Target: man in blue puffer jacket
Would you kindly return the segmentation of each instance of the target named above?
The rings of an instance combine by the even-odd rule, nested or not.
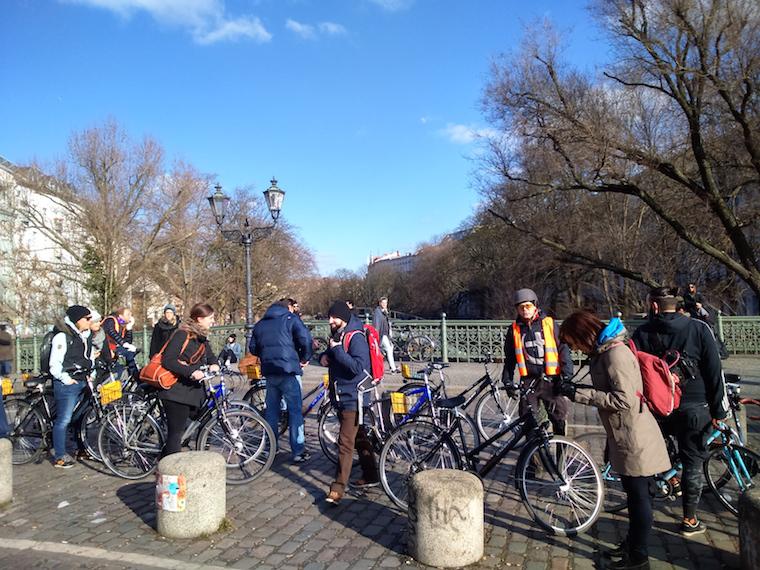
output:
[[[312,339],[308,330],[299,317],[289,311],[287,301],[280,301],[269,307],[260,321],[255,325],[248,350],[260,358],[262,374],[266,377],[265,417],[275,434],[279,433],[278,423],[280,412],[280,402],[284,398],[288,412],[289,433],[292,458],[295,463],[302,463],[310,457],[304,450],[304,422],[302,412],[302,398],[299,380],[303,367],[309,362],[312,356]]]
[[[337,504],[343,497],[350,477],[354,448],[358,452],[363,478],[350,483],[354,488],[365,488],[377,486],[379,479],[374,454],[364,426],[359,425],[358,416],[359,405],[365,405],[366,402],[359,403],[358,385],[363,382],[367,384],[372,382],[370,353],[368,344],[361,321],[353,314],[344,301],[337,301],[330,308],[328,314],[332,334],[329,348],[320,359],[321,365],[329,367],[329,391],[331,403],[338,412],[340,427],[338,446],[339,456],[335,479],[325,500],[329,503]]]

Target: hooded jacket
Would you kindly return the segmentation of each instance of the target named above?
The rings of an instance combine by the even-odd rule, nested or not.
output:
[[[309,331],[300,318],[281,305],[276,303],[269,307],[262,318],[255,324],[249,347],[249,351],[260,358],[262,375],[302,375],[301,362],[309,362],[312,356],[312,339]]]
[[[625,342],[626,332],[622,325],[618,328],[616,323],[610,323],[600,334],[601,345],[591,359],[590,372],[593,388],[577,388],[575,402],[596,407],[607,435],[609,459],[614,470],[619,474],[635,477],[648,476],[665,471],[670,468],[670,461],[661,431],[654,416],[637,395],[644,390],[638,360]]]
[[[89,329],[80,332],[67,316],[56,321],[55,326],[56,333],[52,340],[49,364],[50,374],[56,379],[66,384],[70,384],[76,381],[84,381],[93,368],[91,333]]]
[[[341,344],[328,349],[325,353],[329,360],[328,370],[329,376],[329,391],[331,403],[340,409],[349,411],[358,409],[358,385],[366,379],[371,379],[371,364],[369,346],[363,331],[363,323],[353,314],[341,333]],[[350,331],[360,331],[362,334],[353,334],[347,351],[344,349],[343,336]]]
[[[717,344],[708,328],[686,316],[673,312],[655,314],[634,332],[633,340],[638,349],[661,357],[667,350],[672,349],[679,352],[681,360],[674,370],[681,379],[682,394],[679,409],[708,405],[712,418],[723,419],[728,415],[729,409],[724,380]]]

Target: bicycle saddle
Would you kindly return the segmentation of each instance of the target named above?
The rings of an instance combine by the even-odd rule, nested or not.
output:
[[[437,406],[441,408],[450,409],[458,407],[462,405],[466,400],[465,396],[460,395],[452,398],[444,399],[439,400],[435,402]]]
[[[450,364],[446,363],[432,363],[432,368],[436,370],[441,370],[450,366]]]
[[[34,390],[39,386],[45,384],[46,379],[44,378],[37,377],[30,379],[24,381],[24,385],[26,389],[30,390]]]

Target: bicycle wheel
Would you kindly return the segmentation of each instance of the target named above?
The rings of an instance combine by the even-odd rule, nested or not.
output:
[[[605,488],[604,503],[604,511],[611,513],[617,513],[627,508],[627,495],[622,485],[622,481],[620,475],[613,471],[610,463],[608,459],[607,448],[607,436],[605,432],[589,432],[575,437],[575,442],[583,447],[591,456],[594,460],[601,473]]]
[[[593,458],[577,443],[561,437],[552,437],[546,441],[534,441],[528,444],[518,460],[516,475],[516,482],[526,508],[535,521],[543,528],[561,536],[571,536],[585,531],[595,522],[601,512],[604,499],[604,489],[600,472]]]
[[[32,463],[39,458],[46,446],[47,433],[46,422],[42,414],[23,398],[6,398],[4,404],[9,430],[9,436],[12,446],[12,464],[17,465]]]
[[[722,504],[734,515],[738,515],[738,503],[740,494],[750,488],[756,487],[760,481],[760,455],[745,447],[736,445],[724,446],[713,449],[709,454],[703,466],[705,476],[708,486]]]
[[[460,421],[461,434],[460,429],[456,429],[451,436],[460,451],[463,455],[468,451],[473,449],[481,444],[481,438],[475,422],[467,413],[458,408],[450,409],[442,408],[438,410],[441,428],[447,431],[457,417]]]
[[[113,406],[103,418],[98,435],[98,449],[103,463],[116,475],[125,479],[141,479],[155,470],[160,459],[165,442],[164,432],[145,404],[122,404]]]
[[[519,400],[508,395],[505,388],[501,387],[496,389],[495,395],[490,390],[481,396],[476,405],[475,410],[475,418],[478,429],[482,438],[486,440],[494,436],[513,421],[519,417]]]
[[[320,413],[318,421],[318,437],[321,448],[326,456],[332,463],[337,464],[338,460],[338,442],[340,427],[339,417],[334,407],[330,406]]]
[[[383,489],[394,504],[403,509],[407,508],[408,484],[414,474],[427,469],[462,469],[461,458],[456,445],[451,438],[434,425],[426,422],[414,421],[403,425],[393,432],[383,446],[379,461],[379,472]]]
[[[94,461],[102,461],[98,447],[98,436],[100,429],[101,421],[101,417],[98,411],[94,405],[90,405],[87,410],[82,416],[78,423],[78,437],[85,450]]]
[[[219,453],[226,459],[226,480],[228,484],[241,484],[250,482],[262,475],[272,466],[275,454],[275,436],[267,422],[257,412],[240,408],[234,408],[226,411],[222,416],[217,415],[203,425],[198,435],[197,450],[213,451]]]
[[[428,336],[420,335],[410,337],[406,345],[405,350],[411,361],[420,362],[428,362],[432,360],[434,351],[434,343]]]
[[[251,404],[260,415],[264,418],[266,417],[266,384],[263,382],[259,382],[248,390],[244,396],[243,399]],[[287,409],[281,409],[278,425],[278,436],[284,434],[288,429],[288,416]]]

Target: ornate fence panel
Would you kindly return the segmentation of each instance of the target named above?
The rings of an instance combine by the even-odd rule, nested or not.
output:
[[[512,321],[504,320],[452,320],[444,318],[438,320],[397,320],[393,322],[394,337],[421,334],[429,336],[435,344],[434,358],[455,362],[476,362],[482,360],[484,354],[489,353],[497,360],[502,360],[505,335],[509,334]],[[760,355],[760,317],[720,317],[715,330],[722,335],[729,353],[739,355]],[[16,342],[16,370],[39,372],[39,358],[40,346],[44,331],[33,336],[18,338]],[[245,344],[244,328],[242,324],[213,327],[210,338],[214,352],[218,354],[229,334],[235,333],[241,346]],[[133,343],[143,351],[138,356],[138,361],[141,365],[146,362],[152,329],[147,328],[133,331]],[[329,338],[329,325],[326,320],[314,321],[304,321],[314,336]],[[642,324],[644,320],[626,320],[625,324],[630,332]]]

